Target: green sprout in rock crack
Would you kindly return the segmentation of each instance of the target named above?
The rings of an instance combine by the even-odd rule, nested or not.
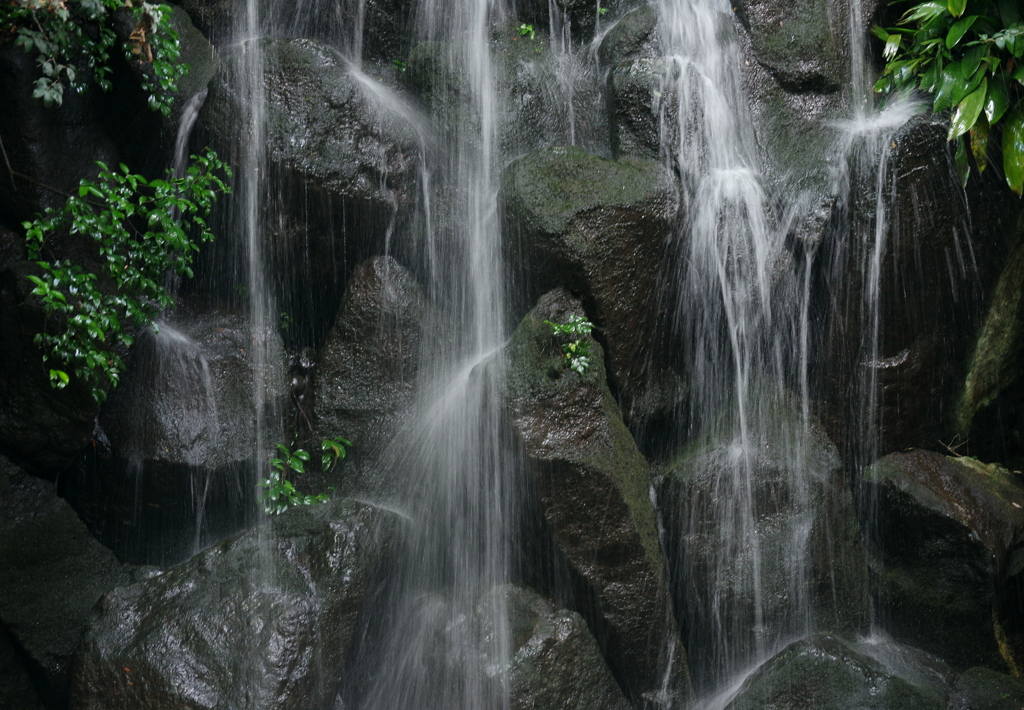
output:
[[[399,72],[405,72],[407,69],[407,62],[399,59],[393,59],[392,63]]]
[[[279,514],[294,506],[325,503],[330,499],[328,493],[313,495],[303,494],[299,492],[288,478],[289,474],[305,474],[305,464],[310,461],[310,455],[306,450],[299,448],[293,450],[284,444],[277,444],[278,455],[270,459],[270,470],[267,477],[260,480],[259,486],[264,489],[260,495],[260,502],[265,515]],[[343,438],[336,439],[323,439],[322,444],[321,471],[326,474],[347,454],[346,447],[351,447],[351,442]],[[328,492],[332,491],[334,487],[328,487]]]
[[[535,40],[535,32],[534,27],[530,24],[521,24],[518,29],[520,36],[528,36],[531,40]]]
[[[602,16],[606,14],[609,8],[605,7],[598,6],[597,10],[598,14]]]
[[[280,317],[279,324],[281,331],[288,331],[290,327],[294,322],[294,318],[290,314],[286,312],[281,312]]]
[[[545,324],[551,327],[553,336],[563,335],[575,338],[569,342],[562,344],[563,360],[565,366],[580,375],[584,375],[590,365],[590,343],[584,338],[593,331],[594,324],[581,315],[575,314],[570,317],[568,323],[560,324],[545,320]]]

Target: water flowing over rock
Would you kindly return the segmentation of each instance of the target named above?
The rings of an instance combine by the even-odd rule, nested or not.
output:
[[[0,568],[2,575],[0,586],[0,631],[16,665],[31,683],[22,696],[37,694],[48,707],[59,706],[66,698],[71,677],[73,661],[87,617],[100,596],[112,588],[134,581],[133,569],[118,562],[112,553],[93,538],[67,502],[57,497],[53,484],[27,474],[0,456]],[[3,693],[15,689],[14,680],[4,677],[5,690],[0,692],[0,700],[6,699]],[[20,708],[28,705],[12,704],[2,707]]]
[[[373,578],[376,560],[388,553],[395,517],[369,506],[344,500],[320,506],[290,510],[267,526],[211,547],[190,561],[133,586],[118,588],[105,595],[94,611],[76,663],[71,704],[77,710],[139,709],[160,710],[204,708],[230,710],[242,703],[261,708],[305,708],[326,706],[335,696],[358,624],[359,615]],[[253,577],[250,572],[258,563],[275,572],[272,578]]]
[[[772,658],[749,677],[735,699],[726,706],[726,710],[759,710],[765,708],[776,710],[802,710],[809,707],[818,710],[847,710],[852,707],[870,710],[942,710],[946,707],[943,699],[933,692],[913,685],[899,677],[890,674],[875,661],[835,636],[818,635],[793,643]]]
[[[178,314],[179,322],[165,323],[140,334],[123,380],[99,415],[94,435],[96,442],[60,482],[61,494],[70,501],[98,538],[125,560],[145,564],[175,564],[254,521],[255,511],[254,467],[271,455],[273,444],[284,439],[283,430],[263,444],[265,451],[256,452],[257,383],[264,393],[267,411],[282,411],[289,395],[285,375],[286,356],[276,330],[254,336],[244,318],[231,312],[190,315]],[[260,337],[270,352],[269,361],[260,365],[255,360],[253,338]]]
[[[798,412],[781,397],[772,411],[772,426],[749,441],[749,461],[744,463],[743,446],[739,439],[696,441],[668,467],[659,494],[676,605],[684,625],[694,676],[706,682],[736,659],[716,656],[729,653],[750,658],[765,644],[769,646],[790,635],[817,629],[856,634],[867,628],[869,605],[864,550],[847,477],[834,446],[816,426],[804,427]],[[748,464],[752,469],[753,529],[745,530],[742,513],[728,504],[742,494],[733,489],[744,483],[736,471]],[[762,629],[773,629],[774,637],[762,637]],[[726,644],[711,645],[713,639],[728,640]]]
[[[585,314],[582,304],[560,288],[545,295],[521,323],[508,346],[507,396],[512,426],[524,450],[527,469],[535,485],[546,527],[575,577],[577,603],[591,627],[599,629],[598,638],[609,664],[636,703],[658,704],[660,693],[682,700],[690,694],[683,649],[679,646],[649,489],[649,469],[621,419],[604,379],[603,355],[597,342],[589,337],[592,364],[582,376],[567,368],[547,322],[566,323],[572,314]]]
[[[948,458],[932,452],[918,450],[887,455],[865,471],[863,502],[877,507],[869,513],[877,528],[868,530],[869,561],[880,622],[895,638],[936,653],[958,667],[977,665],[1018,673],[1022,666],[1021,596],[1024,562],[1024,489],[1007,470],[966,458]]]
[[[508,234],[506,247],[509,261],[518,266],[522,292],[529,300],[558,284],[579,294],[609,351],[608,370],[629,423],[670,418],[685,399],[686,387],[653,336],[657,317],[659,278],[666,256],[668,232],[675,213],[675,193],[670,175],[657,164],[638,160],[610,161],[571,147],[540,150],[516,161],[506,170],[501,193]]]

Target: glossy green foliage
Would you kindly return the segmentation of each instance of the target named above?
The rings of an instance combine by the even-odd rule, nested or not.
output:
[[[260,495],[260,502],[264,512],[268,515],[281,513],[293,506],[323,503],[330,501],[328,493],[313,495],[300,493],[288,478],[290,474],[304,474],[306,465],[310,460],[310,455],[306,450],[299,448],[294,450],[283,444],[277,444],[278,455],[270,459],[270,470],[267,477],[260,480],[259,487],[263,489]],[[351,443],[342,437],[337,439],[323,439],[321,446],[322,450],[321,465],[322,470],[325,474],[346,456],[346,447],[351,447]],[[328,487],[328,492],[334,489]]]
[[[887,65],[874,90],[889,93],[906,89],[918,89],[933,94],[933,111],[952,110],[948,139],[957,141],[957,167],[965,183],[969,175],[968,142],[978,170],[984,170],[989,161],[1000,162],[994,148],[1001,145],[1003,167],[1008,186],[1019,195],[1024,187],[1024,148],[1019,137],[1024,130],[1022,115],[1024,104],[1024,25],[1020,0],[932,0],[913,4],[904,14],[896,28],[873,27],[873,33],[886,43],[883,52]],[[989,141],[990,129],[999,126],[1002,141]]]
[[[590,334],[593,329],[594,325],[583,316],[574,313],[566,324],[559,324],[548,321],[543,322],[551,327],[553,336],[566,336],[574,338],[568,342],[562,343],[563,359],[565,366],[582,376],[590,366],[590,343],[583,337]]]
[[[209,150],[195,157],[182,178],[149,181],[122,166],[113,172],[102,164],[97,182],[83,180],[76,195],[70,196],[62,209],[50,211],[33,221],[24,223],[29,257],[39,265],[42,275],[29,277],[36,285],[33,293],[41,299],[47,316],[46,330],[36,335],[53,387],[64,388],[73,375],[88,384],[97,404],[105,399],[104,382],[116,385],[124,366],[119,353],[132,344],[131,328],[150,324],[157,311],[174,301],[163,285],[164,274],[170,271],[191,278],[191,264],[199,243],[213,239],[205,221],[219,193],[227,192],[230,170]],[[49,260],[48,238],[69,233],[91,241],[101,263],[98,275],[67,259]]]
[[[89,87],[83,77],[91,77],[91,81],[103,91],[111,89],[111,55],[118,43],[113,27],[113,13],[121,9],[131,13],[137,25],[122,49],[125,59],[147,65],[150,70],[141,72],[141,86],[147,93],[150,108],[169,115],[178,80],[188,72],[188,66],[180,62],[179,34],[167,20],[172,9],[167,5],[121,0],[9,0],[0,4],[0,38],[13,35],[15,45],[36,56],[41,75],[35,82],[33,96],[42,100],[46,106],[62,104],[65,86],[80,93]]]

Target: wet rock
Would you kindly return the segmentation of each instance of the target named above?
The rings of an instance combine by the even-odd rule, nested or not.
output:
[[[343,437],[353,443],[349,456],[339,470],[345,480],[334,484],[363,490],[387,483],[364,478],[394,435],[413,401],[421,344],[425,333],[431,330],[432,310],[421,288],[410,272],[390,257],[376,257],[359,265],[350,279],[344,299],[313,374],[314,415],[316,430],[325,438]]]
[[[591,627],[598,630],[598,640],[613,672],[636,703],[656,702],[669,674],[668,694],[681,699],[689,695],[689,683],[681,651],[676,648],[677,631],[671,607],[653,507],[650,501],[648,467],[620,417],[605,380],[603,352],[597,342],[588,336],[592,363],[582,376],[566,368],[560,348],[544,320],[564,324],[572,314],[585,314],[582,304],[560,288],[545,295],[518,327],[507,348],[507,406],[512,427],[523,448],[526,468],[535,486],[546,527],[575,577],[577,605]]]
[[[948,710],[1017,710],[1024,705],[1024,681],[983,667],[975,667],[967,670],[957,678],[953,695]]]
[[[974,348],[957,411],[957,432],[961,439],[969,442],[970,453],[986,458],[999,460],[1012,469],[1019,469],[1024,463],[1024,415],[1019,404],[1024,398],[1024,386],[1019,367],[1024,338],[1024,244],[1018,236],[1018,244],[1009,257],[994,287],[990,302]],[[1017,235],[1024,234],[1024,217],[1018,220]]]
[[[512,163],[506,170],[501,193],[507,237],[506,250],[508,263],[518,265],[521,292],[532,298],[555,286],[563,286],[580,295],[608,350],[608,369],[629,424],[669,417],[685,398],[686,389],[667,352],[660,351],[654,333],[658,302],[658,281],[664,261],[669,230],[676,208],[671,177],[657,164],[636,160],[610,161],[574,148],[554,148],[534,152]]]
[[[937,694],[911,684],[899,677],[890,674],[877,662],[833,635],[817,635],[791,644],[764,664],[747,679],[735,699],[727,706],[727,710],[751,710],[769,708],[776,710],[801,710],[805,708],[820,710],[846,710],[853,707],[874,710],[944,710],[945,704]]]
[[[869,620],[868,579],[860,530],[847,477],[834,444],[814,425],[805,429],[798,411],[784,396],[770,401],[765,410],[747,416],[766,425],[760,433],[750,431],[747,447],[749,460],[744,463],[740,435],[707,437],[694,443],[668,467],[659,494],[677,611],[683,620],[695,683],[714,685],[723,668],[740,666],[756,652],[759,630],[770,629],[777,636],[765,640],[770,644],[809,628],[854,634],[865,629]],[[725,639],[711,644],[707,639]]]
[[[274,445],[287,439],[276,418],[287,403],[286,357],[276,330],[261,336],[267,360],[260,365],[250,327],[243,316],[231,313],[179,314],[159,324],[159,333],[144,329],[132,350],[127,371],[100,414],[93,435],[93,444],[60,481],[60,494],[69,500],[96,536],[115,551],[120,558],[138,564],[172,565],[253,522],[255,512],[254,467],[270,456]],[[257,451],[257,409],[262,406],[264,451]],[[263,393],[263,404],[256,403],[257,390]]]
[[[893,135],[889,143],[886,202],[887,225],[875,293],[865,293],[870,277],[874,242],[859,235],[874,233],[873,216],[877,199],[877,179],[870,174],[851,176],[851,195],[835,216],[845,228],[829,235],[817,260],[822,270],[812,300],[830,304],[827,322],[820,329],[822,340],[811,373],[820,382],[830,413],[823,418],[829,433],[845,453],[865,444],[855,438],[869,436],[879,452],[899,451],[912,447],[939,448],[939,441],[951,442],[955,431],[954,418],[981,306],[982,246],[973,255],[966,198],[953,170],[951,153],[946,148],[947,119],[929,116],[910,120]],[[877,421],[866,421],[859,408],[864,397],[878,398]],[[878,345],[873,349],[873,304],[877,304]],[[878,391],[866,394],[866,386],[876,381]]]
[[[609,68],[608,88],[610,116],[610,134],[612,155],[618,158],[626,156],[654,160],[661,158],[661,112],[665,98],[663,76],[666,65],[662,57],[663,51],[657,29],[658,13],[652,6],[646,5],[629,12],[613,27],[602,41],[598,53],[601,64]]]
[[[28,708],[30,699],[35,695],[49,706],[57,707],[66,704],[74,653],[78,646],[88,614],[101,595],[114,587],[132,582],[132,569],[118,562],[110,551],[94,539],[68,503],[57,496],[53,484],[27,474],[0,456],[0,566],[3,582],[0,586],[0,619],[4,628],[0,630],[4,675],[0,699],[12,701],[4,708]],[[11,700],[16,691],[25,704]]]
[[[503,585],[490,592],[478,605],[478,615],[482,643],[494,639],[497,631],[493,627],[494,609],[508,615],[511,646],[507,667],[495,662],[485,650],[484,654],[490,674],[507,673],[510,710],[628,710],[630,706],[623,696],[583,618],[576,612],[557,608],[533,591],[512,585]]]
[[[88,444],[98,408],[88,389],[76,378],[63,390],[53,389],[43,365],[42,352],[32,339],[46,327],[46,316],[41,303],[31,292],[35,286],[26,276],[38,274],[38,268],[32,262],[16,262],[0,273],[0,366],[0,428],[0,451],[33,473],[51,477],[66,469]]]
[[[292,510],[277,517],[267,527],[221,543],[185,563],[135,585],[116,589],[104,596],[95,609],[76,659],[71,706],[79,710],[144,708],[148,710],[236,708],[241,701],[262,708],[305,708],[326,706],[333,697],[345,665],[377,559],[387,555],[394,519],[380,510],[346,500]]]
[[[916,450],[884,457],[864,471],[864,501],[877,501],[877,508],[861,511],[867,519],[869,562],[873,578],[873,591],[882,624],[895,638],[937,654],[959,668],[981,665],[994,669],[1020,671],[1023,659],[1021,594],[1024,563],[1024,490],[1005,469],[966,458],[951,458],[927,451]]]
[[[43,710],[43,706],[28,671],[23,664],[13,640],[5,630],[0,629],[0,707],[24,710]]]

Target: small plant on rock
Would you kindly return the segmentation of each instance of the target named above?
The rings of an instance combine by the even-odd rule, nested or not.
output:
[[[310,460],[310,455],[306,450],[299,448],[293,450],[284,444],[277,444],[278,455],[270,459],[270,470],[267,477],[260,480],[259,486],[264,489],[259,497],[264,513],[268,515],[281,513],[293,506],[318,504],[330,501],[328,493],[334,489],[328,487],[328,492],[315,495],[303,494],[299,492],[288,478],[290,474],[304,474],[306,465]],[[326,473],[344,458],[351,443],[344,438],[324,439],[321,444],[322,452],[321,463],[322,471]]]
[[[584,338],[592,332],[594,325],[583,316],[574,313],[566,324],[560,324],[545,320],[545,324],[552,328],[552,336],[567,336],[574,339],[562,344],[563,360],[565,366],[580,375],[584,375],[590,365],[590,342]]]

